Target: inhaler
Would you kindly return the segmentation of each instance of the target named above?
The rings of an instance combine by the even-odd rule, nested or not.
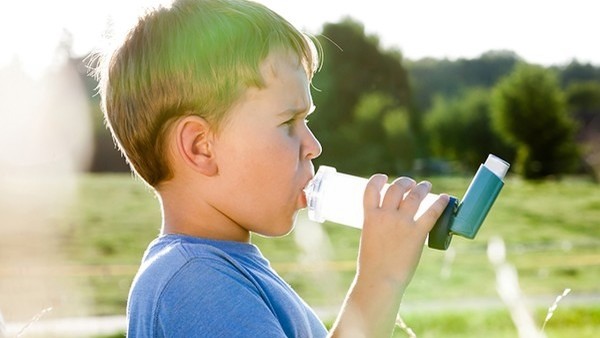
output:
[[[473,240],[504,184],[503,180],[509,168],[509,163],[495,156],[490,154],[484,164],[480,165],[462,199],[451,196],[449,203],[429,234],[428,239],[428,246],[435,249],[444,250],[448,248],[453,235],[459,235]],[[368,179],[337,172],[335,168],[328,166],[320,166],[315,176],[304,189],[307,200],[308,216],[312,221],[321,223],[328,221],[357,228],[362,228],[364,216],[363,198]],[[437,199],[439,195],[430,193],[422,201],[414,218],[420,217]],[[389,186],[388,183],[382,190],[382,197]]]

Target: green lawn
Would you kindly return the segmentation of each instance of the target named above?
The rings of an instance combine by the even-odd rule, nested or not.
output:
[[[521,290],[526,298],[550,300],[546,305],[543,301],[535,304],[535,320],[540,326],[554,297],[569,287],[573,291],[563,301],[545,329],[549,337],[592,337],[592,332],[600,332],[600,303],[586,302],[569,305],[569,298],[585,299],[585,295],[600,294],[600,187],[587,181],[571,178],[560,181],[532,183],[510,177],[476,238],[472,241],[456,236],[448,252],[425,249],[422,262],[405,296],[401,312],[406,323],[421,337],[517,337],[507,310],[501,304],[496,293],[495,273],[486,256],[487,240],[496,236],[503,238],[507,248],[507,260],[517,268]],[[105,272],[73,277],[85,280],[94,305],[93,314],[123,314],[128,288],[145,246],[159,233],[160,217],[158,202],[144,185],[127,175],[87,175],[81,178],[79,196],[69,215],[58,221],[63,228],[62,245],[73,264],[98,268]],[[285,238],[268,239],[255,236],[253,240],[287,281],[314,307],[332,313],[342,300],[352,278],[360,233],[356,230],[332,224],[319,225],[307,223],[302,213],[295,231]],[[461,197],[469,183],[469,178],[431,178],[435,192],[445,192]],[[460,304],[466,300],[487,302],[493,305],[471,308],[451,309],[451,304]],[[429,312],[422,309],[437,303],[444,310]],[[396,332],[397,337],[406,336],[401,332]]]

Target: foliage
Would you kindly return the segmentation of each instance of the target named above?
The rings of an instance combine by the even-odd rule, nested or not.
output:
[[[578,121],[578,131],[576,137],[577,142],[581,145],[582,159],[582,171],[586,173],[600,181],[600,81],[595,81],[573,82],[567,88],[566,93],[570,114]]]
[[[362,175],[368,175],[378,171],[390,173],[401,173],[410,170],[414,156],[415,140],[409,124],[409,115],[405,108],[396,106],[390,96],[375,92],[364,94],[357,103],[352,115],[353,122],[340,125],[336,131],[345,144],[340,144],[336,152],[340,156],[346,157],[343,163],[344,170]]]
[[[416,108],[423,112],[430,109],[435,95],[441,95],[445,97],[453,97],[458,95],[467,88],[474,87],[490,88],[502,77],[510,73],[521,57],[510,51],[489,51],[474,59],[460,59],[453,61],[445,59],[441,60],[429,58],[416,61],[407,61],[406,65],[409,73]]]
[[[425,120],[425,129],[428,135],[430,148],[433,155],[462,163],[465,168],[476,168],[488,154],[492,153],[511,162],[513,154],[511,150],[492,127],[490,105],[490,94],[488,89],[474,87],[464,91],[460,96],[448,98],[436,95],[432,108],[427,114]]]
[[[572,83],[567,87],[566,92],[567,102],[572,116],[585,126],[594,120],[600,118],[600,81],[584,81],[582,82],[576,82]]]
[[[567,65],[563,67],[555,67],[559,74],[560,83],[562,88],[566,88],[571,84],[577,82],[589,82],[591,81],[600,82],[600,68],[596,67],[589,63],[581,63],[577,60],[573,60],[572,62]]]
[[[579,109],[600,109],[600,81],[584,81],[580,82],[576,82],[572,83],[567,87],[567,91],[568,103],[573,106]]]
[[[575,124],[567,114],[565,101],[554,74],[542,67],[525,64],[521,64],[508,76],[499,82],[494,89],[492,107],[495,125],[503,137],[517,147],[516,170],[526,178],[537,179],[553,175],[559,175],[570,172],[579,158],[574,140]]]
[[[411,144],[406,152],[403,146],[390,146],[394,141],[410,143],[413,136],[407,134],[407,130],[414,130],[412,126],[413,120],[408,109],[410,93],[407,73],[402,64],[401,55],[395,51],[382,51],[377,38],[366,36],[363,25],[350,19],[346,19],[336,24],[326,24],[319,38],[319,42],[323,50],[323,66],[321,71],[317,73],[313,81],[314,88],[313,99],[320,113],[310,124],[323,147],[323,154],[316,162],[338,167],[342,171],[357,174],[372,173],[375,167],[377,171],[392,170],[397,167],[411,167]],[[406,117],[411,128],[392,126],[383,127],[385,122],[402,123]]]

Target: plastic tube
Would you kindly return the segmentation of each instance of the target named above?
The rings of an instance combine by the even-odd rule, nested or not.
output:
[[[364,178],[359,177],[337,172],[335,168],[327,166],[320,166],[314,178],[307,186],[304,190],[307,200],[309,219],[320,223],[327,221],[362,229],[364,217],[363,196],[368,180]],[[422,202],[415,216],[417,218],[434,203],[439,195],[429,193]],[[386,184],[380,194],[383,196],[390,184]]]

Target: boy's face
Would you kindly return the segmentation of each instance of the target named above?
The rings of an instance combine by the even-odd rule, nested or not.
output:
[[[262,89],[250,88],[232,108],[223,128],[214,144],[217,156],[219,184],[218,207],[221,212],[244,229],[267,236],[279,236],[288,233],[292,228],[297,211],[307,206],[303,189],[315,173],[311,160],[320,155],[321,151],[320,145],[306,124],[306,116],[312,112],[314,108],[305,71],[295,58],[284,52],[272,52],[260,67],[266,86]]]

